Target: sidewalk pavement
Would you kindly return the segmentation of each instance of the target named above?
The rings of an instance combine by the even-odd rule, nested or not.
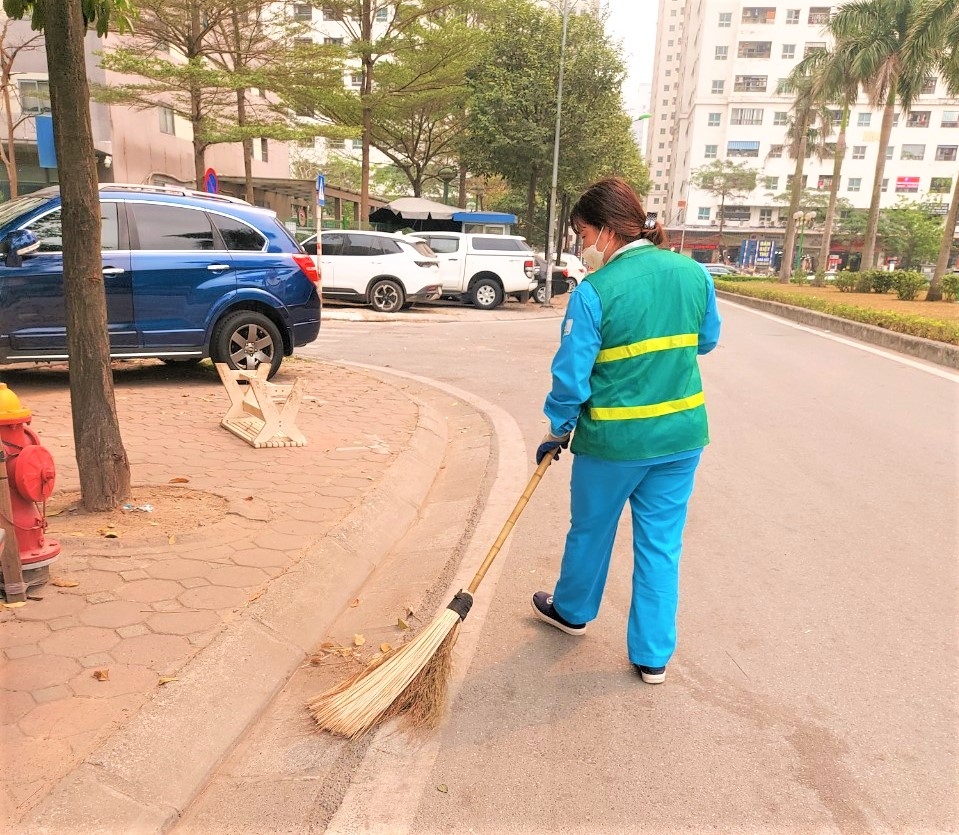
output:
[[[63,551],[50,574],[64,585],[46,584],[25,607],[0,609],[0,643],[4,666],[0,682],[0,744],[4,752],[0,830],[24,832],[158,832],[177,816],[253,719],[323,639],[336,616],[348,607],[372,571],[415,521],[444,462],[450,435],[468,431],[488,438],[489,428],[475,408],[416,382],[357,369],[287,357],[276,381],[306,380],[306,394],[297,423],[308,439],[307,447],[256,450],[218,425],[229,401],[211,366],[166,367],[153,361],[117,365],[115,373],[117,406],[134,485],[169,485],[172,479],[188,479],[184,487],[223,498],[223,518],[171,537],[164,530],[131,538],[70,537],[70,519],[52,518],[50,535],[61,539]],[[33,414],[31,425],[57,461],[57,492],[78,489],[66,368],[54,366],[5,370],[3,379]],[[108,806],[113,826],[104,828],[102,814]]]

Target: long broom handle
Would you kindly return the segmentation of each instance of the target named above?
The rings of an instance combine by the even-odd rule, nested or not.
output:
[[[483,562],[476,573],[468,588],[469,594],[475,594],[490,566],[498,554],[502,546],[549,466],[558,454],[559,446],[545,456],[535,470],[525,489]]]

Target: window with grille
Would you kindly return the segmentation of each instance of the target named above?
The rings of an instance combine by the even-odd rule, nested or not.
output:
[[[766,92],[768,79],[768,76],[743,75],[735,77],[734,88],[734,92]]]
[[[929,127],[931,114],[931,111],[912,111],[907,115],[906,127],[920,127],[924,128]]]
[[[714,94],[723,94],[724,90],[724,80],[712,80],[711,93]]]
[[[959,111],[944,111],[942,114],[941,127],[959,127]]]
[[[323,20],[343,20],[343,15],[334,8],[332,7],[323,7]]]
[[[957,146],[953,145],[941,145],[936,148],[935,160],[940,161],[957,161]]]
[[[353,72],[350,76],[350,82],[351,86],[356,87],[361,87],[363,82],[363,76],[362,72]]]
[[[313,9],[312,5],[303,3],[293,3],[293,17],[295,20],[308,22],[312,20],[312,13]]]
[[[737,140],[727,142],[727,156],[732,157],[758,157],[760,144],[759,141],[741,141]]]
[[[808,23],[812,25],[823,25],[829,23],[831,9],[828,7],[810,7],[808,18]]]
[[[718,154],[718,146],[714,144],[706,144],[704,151],[704,157],[707,159],[713,159],[717,158]]]
[[[894,154],[895,146],[889,145],[886,150],[886,160],[892,160]]]
[[[344,37],[324,37],[324,44],[329,45],[338,46],[342,46],[344,43]]]
[[[767,59],[771,57],[771,42],[767,41],[741,41],[738,46],[738,58],[758,58]]]
[[[855,178],[849,178],[847,186],[847,191],[852,192],[859,192],[861,189],[862,179],[860,176]]]
[[[800,22],[801,10],[799,9],[788,9],[786,12],[786,25],[796,25]]]
[[[742,13],[742,23],[749,24],[775,24],[776,11],[775,7],[744,7]]]
[[[921,87],[920,93],[926,95],[931,95],[936,93],[937,79],[935,76],[925,78]]]
[[[260,150],[260,157],[263,162],[269,162],[269,146],[268,139],[264,137],[259,138]]]
[[[905,160],[920,161],[924,158],[925,146],[924,144],[903,144],[901,152],[900,159]]]
[[[710,127],[715,127],[720,126],[721,122],[721,113],[709,113],[707,125]]]
[[[881,182],[881,192],[886,192],[888,189],[889,178],[883,178]]]
[[[722,215],[725,222],[748,222],[751,218],[751,208],[747,206],[737,206],[725,205],[722,210]]]
[[[35,80],[23,79],[18,82],[22,113],[42,114],[51,112],[49,85],[48,80]]]
[[[779,176],[763,176],[763,188],[770,191],[774,191],[778,189]]]
[[[778,158],[782,157],[784,148],[783,144],[772,144],[768,153],[768,157],[773,158]]]
[[[786,126],[788,123],[788,112],[778,111],[774,113],[773,126]]]
[[[808,57],[809,55],[826,49],[826,42],[806,42],[804,46],[804,57]]]
[[[795,44],[783,44],[782,47],[782,53],[781,58],[789,60],[795,59],[795,52],[796,48]]]
[[[852,148],[852,160],[861,160],[865,159],[866,153],[866,145],[854,145]]]
[[[389,12],[388,8],[384,6],[376,10],[375,20],[378,22],[387,22]]]
[[[762,108],[732,108],[730,118],[730,125],[762,125],[764,111]]]
[[[715,49],[715,60],[728,60],[728,46],[716,46]]]
[[[817,189],[822,190],[827,190],[831,189],[833,179],[833,175],[819,175],[817,182]]]
[[[869,127],[871,123],[871,115],[873,114],[866,112],[868,113],[859,113],[857,116],[857,127]]]
[[[761,223],[768,223],[772,221],[772,208],[761,208],[759,212],[759,219]]]
[[[719,13],[719,17],[718,28],[731,28],[732,13]]]
[[[932,177],[930,183],[929,192],[936,194],[944,194],[951,193],[953,181],[951,177]]]

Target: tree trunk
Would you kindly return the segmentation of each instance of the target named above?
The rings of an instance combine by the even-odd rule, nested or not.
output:
[[[466,166],[460,165],[459,170],[459,180],[458,207],[461,209],[467,209],[467,194],[466,190],[467,176]]]
[[[831,245],[832,230],[834,224],[840,179],[846,147],[846,135],[850,110],[847,104],[843,109],[842,114],[839,134],[837,140],[829,199],[823,226],[820,254],[820,269],[824,270],[828,268]]]
[[[536,169],[534,167],[530,172],[528,183],[527,199],[526,236],[527,240],[532,243],[534,241],[535,227],[535,215],[536,199],[537,181],[538,177]]]
[[[110,510],[129,496],[130,480],[129,462],[119,432],[109,354],[106,304],[100,250],[101,229],[96,164],[88,103],[90,99],[84,56],[85,29],[81,0],[39,0],[44,7],[46,52],[50,78],[51,102],[62,206],[64,294],[73,426],[83,508],[92,511]]]
[[[8,176],[10,199],[18,197],[18,175],[16,162],[15,126],[12,112],[10,90],[9,68],[5,68],[3,82],[3,97],[6,120],[6,137],[3,143],[4,147],[2,157]]]
[[[803,188],[802,182],[808,139],[808,122],[803,122],[802,131],[794,169],[793,182],[790,194],[790,204],[788,213],[782,260],[779,277],[779,283],[788,284],[792,275],[796,236],[796,222],[794,215],[799,211],[801,196]]]
[[[253,203],[254,197],[252,174],[252,165],[253,151],[252,138],[246,137],[241,140],[244,169],[244,177],[245,185],[244,196],[247,202]],[[243,58],[241,50],[241,29],[239,8],[233,8],[233,30],[235,51],[233,57],[233,71],[238,72]],[[237,99],[237,122],[239,127],[243,128],[246,124],[245,88],[241,88],[236,91]]]
[[[926,301],[940,301],[942,297],[941,280],[949,266],[949,261],[954,242],[957,223],[959,219],[959,176],[955,181],[955,185],[951,203],[945,221],[942,240],[936,266],[926,297]]]
[[[361,183],[360,194],[358,228],[367,228],[369,217],[370,152],[372,125],[372,109],[370,103],[372,88],[374,64],[368,50],[371,43],[373,22],[372,18],[374,11],[370,0],[362,0],[360,19],[361,39],[364,50],[362,62],[363,72],[361,92],[362,123]]]
[[[894,84],[890,89],[883,115],[877,161],[875,171],[867,226],[864,238],[864,245],[860,269],[866,270],[871,269],[875,266],[875,254],[880,210],[881,188],[886,159],[886,154],[891,134],[896,96],[896,89]]]

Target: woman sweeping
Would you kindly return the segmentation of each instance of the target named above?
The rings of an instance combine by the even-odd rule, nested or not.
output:
[[[552,388],[543,407],[551,428],[536,451],[537,465],[550,451],[568,446],[572,432],[571,519],[559,576],[552,594],[539,590],[531,600],[536,617],[570,635],[580,635],[597,615],[605,585],[618,521],[627,500],[632,514],[634,566],[627,636],[628,656],[645,683],[661,684],[676,645],[679,566],[683,532],[696,469],[709,436],[698,358],[716,347],[721,327],[712,278],[701,265],[684,256],[659,248],[666,243],[665,233],[625,181],[613,177],[590,186],[572,209],[571,223],[584,242],[583,261],[592,270],[569,299],[559,347],[552,363]]]

